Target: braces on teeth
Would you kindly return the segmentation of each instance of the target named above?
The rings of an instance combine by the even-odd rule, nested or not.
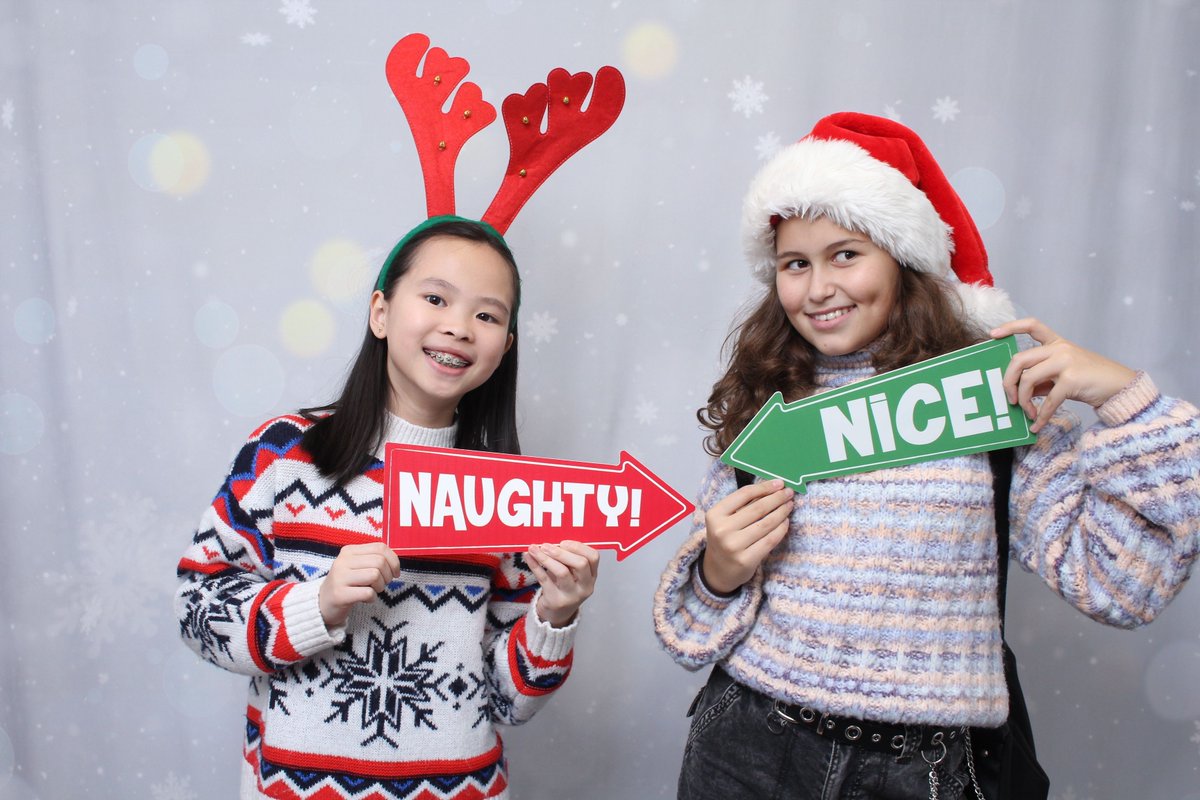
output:
[[[427,354],[436,361],[441,364],[454,367],[464,367],[468,365],[467,361],[447,353],[427,350]]]

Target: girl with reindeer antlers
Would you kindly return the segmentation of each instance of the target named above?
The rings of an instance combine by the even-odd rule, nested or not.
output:
[[[387,58],[386,75],[412,129],[423,171],[429,219],[405,235],[386,258],[370,301],[368,329],[340,396],[334,403],[267,421],[248,437],[180,562],[176,606],[182,638],[201,658],[250,678],[240,797],[506,798],[507,766],[494,724],[527,721],[564,681],[570,669],[578,609],[593,591],[598,561],[596,550],[576,542],[533,546],[525,553],[401,560],[381,541],[384,445],[391,442],[519,453],[515,414],[520,286],[516,262],[502,236],[520,208],[555,168],[610,127],[624,105],[624,79],[611,67],[574,76],[558,68],[524,94],[510,95],[501,106],[512,149],[508,170],[494,201],[480,221],[454,216],[454,164],[463,143],[497,117],[474,83],[462,83],[448,112],[441,110],[470,67],[414,33],[399,41]],[[592,89],[587,111],[579,106]]]

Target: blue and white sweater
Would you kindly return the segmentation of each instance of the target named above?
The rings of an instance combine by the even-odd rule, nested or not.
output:
[[[1005,721],[1008,705],[1000,648],[992,474],[987,454],[973,454],[813,482],[796,497],[788,534],[746,585],[730,599],[708,592],[695,573],[705,545],[704,512],[737,488],[732,468],[715,461],[702,483],[692,533],[663,574],[654,602],[654,624],[661,643],[675,660],[691,669],[719,662],[735,679],[769,696],[834,714],[890,723],[995,726]],[[1181,588],[1200,549],[1200,420],[1194,405],[1161,396],[1147,375],[1142,374],[1098,410],[1099,422],[1086,432],[1070,414],[1058,414],[1030,446],[1016,449],[1010,501],[1011,557],[1086,614],[1108,624],[1130,627],[1150,621]],[[868,354],[822,359],[817,378],[824,389],[834,388],[874,375]]]

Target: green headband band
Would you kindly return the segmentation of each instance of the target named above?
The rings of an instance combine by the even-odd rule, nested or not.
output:
[[[379,273],[375,287],[377,291],[383,292],[388,274],[397,256],[414,237],[438,225],[450,222],[464,222],[481,227],[490,236],[503,247],[505,251],[511,254],[511,251],[502,235],[490,224],[481,220],[474,220],[454,215],[438,215],[430,218],[414,227],[395,245],[384,262]],[[520,297],[519,293],[520,275],[516,275],[517,289],[509,327],[510,332],[515,330]]]
[[[376,291],[383,291],[388,273],[399,252],[417,235],[437,225],[449,222],[465,222],[474,224],[481,227],[507,250],[508,246],[502,235],[489,223],[479,220],[474,220],[454,215],[438,215],[430,218],[410,230],[393,248],[384,262],[379,274],[375,287]]]

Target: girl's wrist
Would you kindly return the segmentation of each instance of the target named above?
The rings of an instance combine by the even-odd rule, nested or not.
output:
[[[548,624],[552,627],[557,628],[567,627],[574,619],[577,613],[578,608],[566,609],[547,609],[544,600],[544,595],[539,594],[537,602],[535,605],[535,614],[539,620]]]
[[[714,596],[720,598],[729,598],[735,596],[742,589],[740,584],[730,590],[724,590],[717,588],[706,574],[704,567],[707,553],[707,549],[702,553],[697,566],[697,576],[704,589]]]

